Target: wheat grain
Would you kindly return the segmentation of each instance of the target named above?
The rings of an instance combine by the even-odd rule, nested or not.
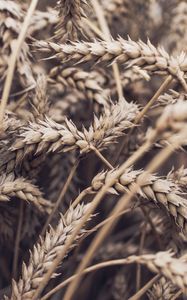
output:
[[[136,262],[145,265],[152,271],[155,273],[159,273],[163,274],[166,278],[170,279],[173,284],[178,286],[179,287],[183,290],[185,294],[187,293],[186,278],[186,262],[185,260],[173,258],[173,254],[170,252],[158,252],[155,254],[150,254],[138,256],[131,256],[127,258],[127,263],[132,263]]]

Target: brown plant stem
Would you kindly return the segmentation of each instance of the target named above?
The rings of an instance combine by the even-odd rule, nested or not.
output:
[[[145,223],[142,230],[141,234],[140,243],[138,254],[141,255],[142,253],[143,248],[145,243],[146,234],[146,230],[147,224]],[[137,263],[136,272],[136,290],[138,293],[139,288],[140,290],[141,282],[141,264]]]
[[[163,249],[163,245],[162,244],[159,236],[153,222],[152,221],[150,217],[148,212],[147,212],[146,208],[142,206],[141,209],[145,216],[148,221],[148,222],[150,225],[155,236],[155,238],[158,244],[160,250]]]
[[[180,289],[171,299],[171,300],[175,300],[179,298],[177,297],[180,297],[183,293]]]

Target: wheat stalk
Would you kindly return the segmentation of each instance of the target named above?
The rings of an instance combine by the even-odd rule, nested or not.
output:
[[[40,240],[35,246],[31,254],[28,266],[23,262],[22,275],[18,282],[13,281],[12,286],[12,291],[11,300],[22,299],[22,300],[31,299],[35,291],[39,285],[47,271],[49,270],[51,265],[53,261],[62,250],[66,241],[71,235],[78,223],[79,224],[88,208],[89,205],[79,205],[74,209],[70,208],[67,213],[66,217],[61,216],[60,220],[56,228],[54,229],[51,227],[46,233],[45,237]],[[77,235],[76,242],[84,234],[85,230],[83,228],[78,236]],[[55,276],[55,274],[52,275]]]

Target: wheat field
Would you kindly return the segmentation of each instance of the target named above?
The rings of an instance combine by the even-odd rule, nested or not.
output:
[[[187,0],[0,0],[0,300],[164,300],[187,299],[187,165],[186,161],[187,139]]]

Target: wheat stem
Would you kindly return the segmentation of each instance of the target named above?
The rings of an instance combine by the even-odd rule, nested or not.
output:
[[[151,288],[154,283],[158,281],[161,276],[161,274],[160,276],[159,274],[155,276],[141,288],[138,292],[128,299],[129,300],[139,300],[147,291],[147,290]]]
[[[156,92],[154,95],[146,105],[140,112],[137,116],[134,123],[135,125],[139,123],[143,117],[147,112],[151,106],[155,103],[160,95],[168,88],[171,83],[173,79],[173,78],[170,74],[164,81],[160,87]],[[119,158],[119,157],[123,150],[126,144],[126,140],[125,138],[123,139],[118,151],[117,152],[115,158],[114,163],[115,165]],[[134,128],[135,127],[131,128],[128,134],[130,136],[132,133],[134,129]]]
[[[99,263],[90,267],[86,268],[83,273],[86,274],[93,272],[102,268],[114,266],[121,265],[123,265],[127,263],[127,259],[115,259],[117,260],[112,260],[104,262]],[[50,292],[49,292],[40,299],[42,300],[46,300],[55,293],[67,285],[75,279],[78,275],[79,274],[75,274],[56,286],[56,287],[50,290]],[[146,289],[143,293],[141,290],[142,296],[160,277],[160,275],[156,275],[153,279],[148,282],[146,286]],[[135,300],[135,299],[131,299],[133,300]],[[137,297],[136,300],[138,299]]]
[[[104,15],[102,6],[101,6],[97,0],[92,0],[92,5],[96,13],[102,31],[101,31],[97,28],[95,24],[92,23],[87,21],[88,24],[92,29],[94,31],[104,40],[108,40],[109,41],[111,40],[111,36],[109,28]],[[119,99],[123,98],[123,91],[118,64],[115,62],[112,66],[113,71],[117,89]]]
[[[91,146],[91,148],[102,162],[110,169],[113,169],[113,167],[110,163],[100,152],[97,148]]]

